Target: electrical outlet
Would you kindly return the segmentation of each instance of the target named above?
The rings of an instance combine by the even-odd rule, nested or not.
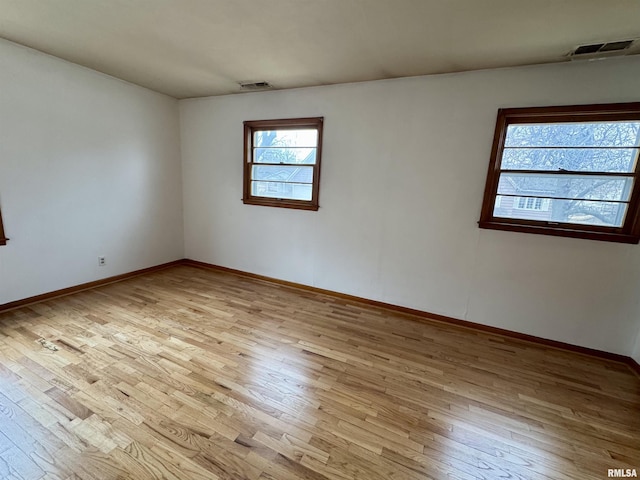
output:
[[[106,265],[106,261],[104,256],[99,256],[98,259],[98,265],[100,266],[104,266]]]

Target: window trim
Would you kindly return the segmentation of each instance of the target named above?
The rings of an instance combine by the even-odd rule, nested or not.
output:
[[[513,124],[540,123],[565,123],[599,121],[640,121],[640,102],[628,103],[541,107],[499,109],[496,124],[480,219],[478,223],[480,228],[597,240],[623,243],[638,244],[640,240],[640,158],[636,161],[634,185],[629,201],[628,210],[622,227],[612,227],[551,222],[538,220],[515,219],[492,216],[501,169],[501,163],[507,127]]]
[[[319,195],[320,173],[322,150],[323,124],[324,117],[308,117],[306,118],[276,119],[251,121],[244,121],[244,152],[243,185],[243,204],[317,211],[319,207]],[[310,201],[305,200],[283,199],[255,196],[251,194],[251,182],[252,166],[257,164],[252,162],[254,132],[262,130],[288,130],[299,129],[304,127],[317,129],[318,137],[316,149],[316,162],[313,167],[312,197]]]
[[[2,215],[2,213],[0,209],[0,246],[6,245],[6,244],[9,239],[5,236],[3,224]]]

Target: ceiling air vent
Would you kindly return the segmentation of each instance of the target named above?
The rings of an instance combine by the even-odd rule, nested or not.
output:
[[[246,91],[264,90],[273,88],[272,87],[272,85],[265,81],[261,81],[257,82],[241,82],[240,85],[241,90]]]
[[[629,40],[618,41],[603,43],[597,43],[586,45],[582,45],[577,47],[568,54],[568,57],[573,60],[590,59],[604,58],[611,56],[620,56],[632,53],[630,50],[636,39],[631,39]]]

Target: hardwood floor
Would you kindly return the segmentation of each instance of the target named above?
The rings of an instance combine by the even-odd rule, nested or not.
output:
[[[640,379],[623,364],[439,323],[420,323],[410,317],[348,301],[228,274],[183,266],[0,314],[0,478],[21,480],[204,479],[479,479],[604,479],[611,468],[636,468],[640,476]]]

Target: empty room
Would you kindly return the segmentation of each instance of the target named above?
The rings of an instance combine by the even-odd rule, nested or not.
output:
[[[639,477],[640,464],[640,3],[634,0],[0,0],[0,480],[473,480],[591,480]]]

